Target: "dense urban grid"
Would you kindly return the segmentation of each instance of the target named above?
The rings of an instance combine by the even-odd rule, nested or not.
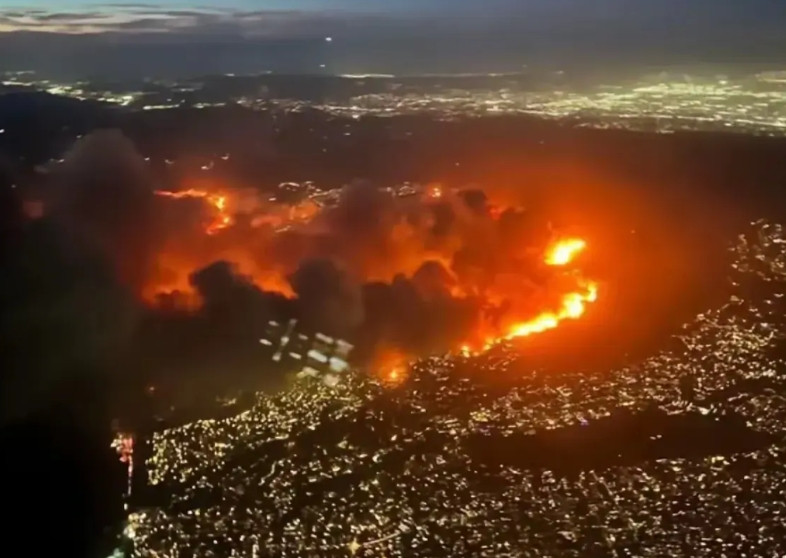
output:
[[[427,112],[458,118],[467,114],[484,115],[522,114],[563,121],[572,119],[580,126],[654,131],[664,133],[680,130],[735,130],[753,133],[780,135],[786,128],[786,107],[783,93],[784,81],[768,74],[745,80],[731,79],[725,76],[708,79],[662,74],[623,84],[604,84],[584,90],[570,89],[551,91],[501,90],[475,91],[447,90],[433,93],[407,94],[388,93],[364,95],[353,98],[348,106],[330,106],[326,109],[339,114],[406,114]]]
[[[371,75],[353,76],[281,76],[265,73],[254,76],[214,76],[185,80],[147,80],[142,83],[61,83],[40,77],[31,72],[7,72],[0,76],[2,87],[8,90],[38,90],[78,99],[104,102],[131,110],[158,110],[190,107],[202,109],[236,104],[256,110],[301,111],[316,108],[330,114],[355,117],[427,114],[442,119],[454,119],[472,116],[526,115],[565,122],[584,127],[642,130],[666,133],[684,130],[729,131],[780,136],[786,132],[786,79],[783,72],[769,71],[742,75],[696,75],[689,73],[663,72],[634,78],[575,79],[564,72],[554,72],[543,75],[515,74],[403,77]]]
[[[492,556],[780,556],[784,552],[786,504],[775,496],[786,489],[782,358],[784,281],[786,277],[786,235],[780,226],[756,221],[734,246],[728,302],[700,315],[675,338],[674,345],[637,364],[603,372],[546,372],[528,369],[525,349],[505,345],[476,356],[446,355],[415,361],[403,383],[387,384],[348,372],[335,387],[310,376],[278,395],[258,395],[254,407],[230,419],[200,421],[153,434],[146,466],[150,486],[129,516],[125,533],[134,556]]]

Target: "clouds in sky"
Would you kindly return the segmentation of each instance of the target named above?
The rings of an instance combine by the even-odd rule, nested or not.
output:
[[[320,33],[326,28],[338,28],[376,22],[391,26],[406,26],[425,19],[449,20],[453,22],[475,20],[486,17],[497,17],[510,8],[512,0],[487,0],[483,2],[472,0],[313,0],[227,0],[210,5],[187,2],[133,3],[85,3],[52,0],[35,3],[0,2],[0,32],[25,31],[71,34],[120,33],[150,34],[173,33],[199,34],[204,33],[232,33],[241,36],[300,36]]]
[[[465,71],[506,71],[541,62],[545,65],[583,64],[585,60],[615,63],[626,57],[653,64],[705,60],[732,62],[748,59],[784,61],[786,50],[786,1],[756,0],[723,3],[716,0],[454,0],[167,0],[157,3],[103,3],[87,0],[0,0],[0,69],[59,68],[102,73],[109,69],[142,74],[167,64],[181,73],[203,70],[183,67],[187,60],[199,59],[204,66],[211,60],[225,71],[242,72],[257,68],[268,69],[314,70],[327,65],[332,71],[394,73],[405,71]],[[335,39],[328,47],[323,39],[329,35]],[[270,46],[277,42],[286,42],[285,48]]]
[[[745,28],[753,36],[765,29],[781,29],[786,23],[786,3],[769,0],[748,0],[744,2],[718,2],[714,0],[565,0],[221,0],[171,0],[159,2],[105,2],[65,0],[7,0],[0,4],[0,31],[33,31],[72,34],[102,33],[169,34],[231,34],[255,37],[299,37],[368,24],[394,29],[425,24],[489,30],[502,27],[524,31],[594,27],[599,30],[656,27],[662,35],[668,29],[677,33],[718,28]]]
[[[164,35],[169,40],[187,40],[202,37],[216,37],[248,39],[305,39],[336,35],[361,39],[368,36],[402,37],[434,33],[443,36],[468,32],[488,32],[491,25],[510,24],[510,14],[523,15],[515,0],[330,0],[229,0],[205,6],[185,2],[139,3],[109,3],[43,2],[28,8],[0,3],[0,32],[31,32],[61,35],[112,35],[121,40],[160,40]]]
[[[325,12],[297,11],[291,10],[244,11],[216,8],[174,8],[151,4],[126,3],[95,5],[86,10],[53,11],[34,8],[0,10],[0,31],[26,31],[68,34],[124,33],[143,34],[178,33],[224,33],[242,36],[250,35],[263,36],[273,34],[299,34],[341,17]]]

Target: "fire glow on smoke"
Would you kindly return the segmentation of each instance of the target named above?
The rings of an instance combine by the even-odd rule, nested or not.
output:
[[[206,225],[205,232],[209,235],[213,235],[232,225],[233,220],[227,206],[227,195],[210,193],[204,190],[192,189],[174,192],[159,190],[155,192],[156,195],[176,199],[192,198],[197,199],[203,199],[215,210],[215,216],[213,220]]]
[[[587,241],[577,237],[553,237],[546,247],[538,250],[528,245],[529,238],[509,233],[501,224],[506,211],[516,209],[490,205],[476,215],[455,193],[438,186],[429,186],[415,200],[401,200],[391,196],[387,202],[397,211],[382,214],[390,219],[380,226],[386,245],[380,249],[368,242],[363,233],[353,231],[353,220],[365,218],[364,208],[355,206],[356,200],[346,201],[345,207],[321,208],[308,199],[296,205],[270,204],[256,206],[243,219],[237,211],[241,203],[234,192],[191,188],[178,191],[156,191],[157,196],[174,200],[200,200],[204,205],[202,229],[207,238],[202,241],[188,239],[179,246],[210,243],[222,250],[200,258],[183,250],[168,255],[184,269],[176,287],[188,289],[187,274],[215,260],[216,255],[237,263],[240,270],[262,289],[278,292],[291,299],[296,296],[288,282],[294,267],[285,268],[278,260],[265,259],[265,254],[280,253],[290,256],[293,248],[303,249],[300,258],[318,257],[327,231],[340,220],[347,229],[335,234],[328,248],[339,247],[338,259],[350,267],[360,282],[381,282],[392,285],[398,275],[421,283],[424,298],[446,296],[456,301],[481,300],[483,308],[502,309],[494,319],[481,318],[465,341],[452,346],[452,350],[468,355],[485,351],[502,342],[534,335],[558,328],[563,321],[580,319],[598,296],[598,283],[581,275],[577,260],[587,248]],[[493,252],[497,262],[490,267],[505,270],[489,272],[493,280],[477,279],[479,265],[461,269],[455,267],[456,256],[470,244],[476,253]],[[524,259],[527,253],[532,254],[549,277],[557,278],[544,296],[528,278],[528,266],[514,263]],[[453,237],[435,239],[429,235],[439,212],[446,208],[453,212]],[[383,358],[389,381],[398,382],[406,375],[407,353],[395,350],[396,358]],[[421,272],[427,263],[439,265],[442,274],[438,278]],[[482,235],[495,233],[487,249]],[[160,284],[152,286],[155,293],[166,292],[167,288]],[[430,280],[446,290],[434,294]],[[379,252],[388,253],[387,257],[378,257]],[[288,244],[280,241],[288,235]],[[350,243],[354,249],[343,248]],[[371,204],[380,202],[372,197]]]

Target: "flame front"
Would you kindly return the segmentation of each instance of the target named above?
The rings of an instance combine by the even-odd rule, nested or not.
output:
[[[569,292],[561,296],[560,305],[556,310],[546,311],[527,321],[513,323],[505,329],[503,335],[486,339],[482,349],[487,350],[501,342],[533,335],[557,328],[561,322],[567,319],[575,320],[584,315],[588,304],[596,302],[598,294],[598,285],[595,281],[579,280],[580,290]],[[563,267],[571,264],[580,253],[584,251],[587,245],[583,239],[571,238],[557,241],[546,250],[544,261],[546,265],[554,267]],[[466,355],[478,353],[467,344],[463,344],[460,349],[460,353]]]
[[[547,246],[540,259],[543,265],[553,269],[556,282],[547,286],[528,281],[525,267],[516,268],[518,256],[525,251],[529,254],[534,247],[521,251],[517,242],[497,236],[495,247],[507,244],[514,271],[497,283],[484,283],[470,271],[456,272],[453,258],[464,245],[482,246],[477,236],[494,233],[504,209],[492,204],[486,217],[460,212],[461,225],[454,228],[449,239],[428,237],[429,229],[408,218],[390,219],[385,244],[393,258],[376,259],[377,249],[369,253],[363,243],[352,244],[355,250],[343,253],[345,262],[360,264],[353,269],[362,280],[388,282],[399,273],[412,278],[425,262],[438,263],[446,276],[437,280],[435,292],[423,282],[419,284],[426,298],[444,293],[457,300],[482,299],[478,307],[487,309],[488,313],[479,312],[476,323],[457,338],[468,340],[458,349],[461,354],[477,354],[505,341],[537,334],[557,328],[563,321],[580,319],[598,296],[598,284],[580,276],[574,264],[587,247],[585,239],[574,237],[562,238]],[[177,200],[196,199],[205,204],[210,218],[202,225],[203,233],[217,237],[210,243],[198,242],[173,236],[160,252],[160,268],[166,271],[153,280],[144,294],[151,301],[160,293],[193,293],[189,278],[192,271],[219,259],[231,261],[261,289],[276,291],[290,298],[295,296],[286,276],[293,271],[292,262],[278,262],[264,256],[306,246],[317,247],[312,241],[339,214],[335,212],[308,228],[320,215],[322,207],[309,199],[294,206],[277,206],[258,199],[252,205],[240,192],[208,185],[175,191],[156,190],[156,196]],[[392,357],[389,353],[372,367],[386,383],[397,384],[406,379],[410,355],[397,351]],[[423,212],[432,212],[437,200],[444,200],[447,207],[456,202],[439,185],[424,189]],[[411,201],[392,199],[390,215],[409,215],[412,210]],[[283,244],[276,250],[277,234],[301,226],[302,236],[279,237],[295,244]],[[219,234],[234,226],[248,227],[242,234]],[[349,237],[338,234],[336,246],[346,245]],[[542,298],[538,313],[533,313],[530,303]],[[421,219],[422,223],[433,223],[433,214],[430,219]],[[240,214],[249,216],[247,220],[234,218]]]
[[[213,235],[232,225],[233,219],[228,208],[228,199],[226,195],[209,192],[205,190],[193,189],[178,191],[172,191],[158,190],[154,193],[159,196],[177,199],[191,198],[196,199],[203,199],[215,210],[215,216],[210,223],[206,224],[205,231],[209,235]]]
[[[587,282],[584,290],[580,292],[571,292],[563,295],[561,307],[556,312],[545,312],[530,321],[514,324],[503,339],[508,340],[520,337],[524,337],[556,328],[564,319],[578,319],[585,313],[587,304],[594,302],[597,298],[597,285],[593,282]]]
[[[583,291],[571,292],[563,295],[560,308],[553,312],[546,312],[529,321],[513,325],[505,337],[506,340],[527,336],[556,328],[560,322],[566,319],[578,319],[585,313],[587,304],[594,302],[597,298],[597,284],[587,280],[583,285]],[[581,239],[568,239],[557,242],[546,252],[545,263],[551,266],[564,266],[573,262],[576,256],[586,248],[586,242]]]
[[[512,325],[503,339],[510,340],[519,337],[526,337],[535,333],[541,333],[557,327],[564,320],[575,320],[583,316],[588,304],[596,301],[598,297],[598,284],[592,281],[582,281],[583,290],[563,294],[560,306],[556,311],[542,313],[531,320]],[[579,238],[571,238],[554,243],[546,252],[545,263],[551,266],[565,266],[574,261],[577,255],[584,251],[587,246],[586,242]]]

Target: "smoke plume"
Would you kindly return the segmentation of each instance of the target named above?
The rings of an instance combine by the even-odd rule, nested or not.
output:
[[[268,321],[297,318],[304,328],[346,338],[357,345],[355,358],[360,362],[373,360],[381,346],[409,355],[466,348],[480,349],[496,339],[554,328],[562,319],[578,317],[596,294],[575,272],[544,264],[544,252],[555,235],[521,208],[496,203],[481,189],[454,191],[435,185],[398,191],[357,180],[336,193],[313,191],[281,201],[267,193],[216,181],[186,177],[177,184],[162,188],[130,141],[117,132],[101,131],[82,138],[46,176],[43,188],[43,223],[61,232],[64,245],[80,246],[102,256],[111,271],[112,284],[134,295],[145,316],[134,337],[136,355],[147,363],[171,370],[253,369],[257,365],[254,348]]]

